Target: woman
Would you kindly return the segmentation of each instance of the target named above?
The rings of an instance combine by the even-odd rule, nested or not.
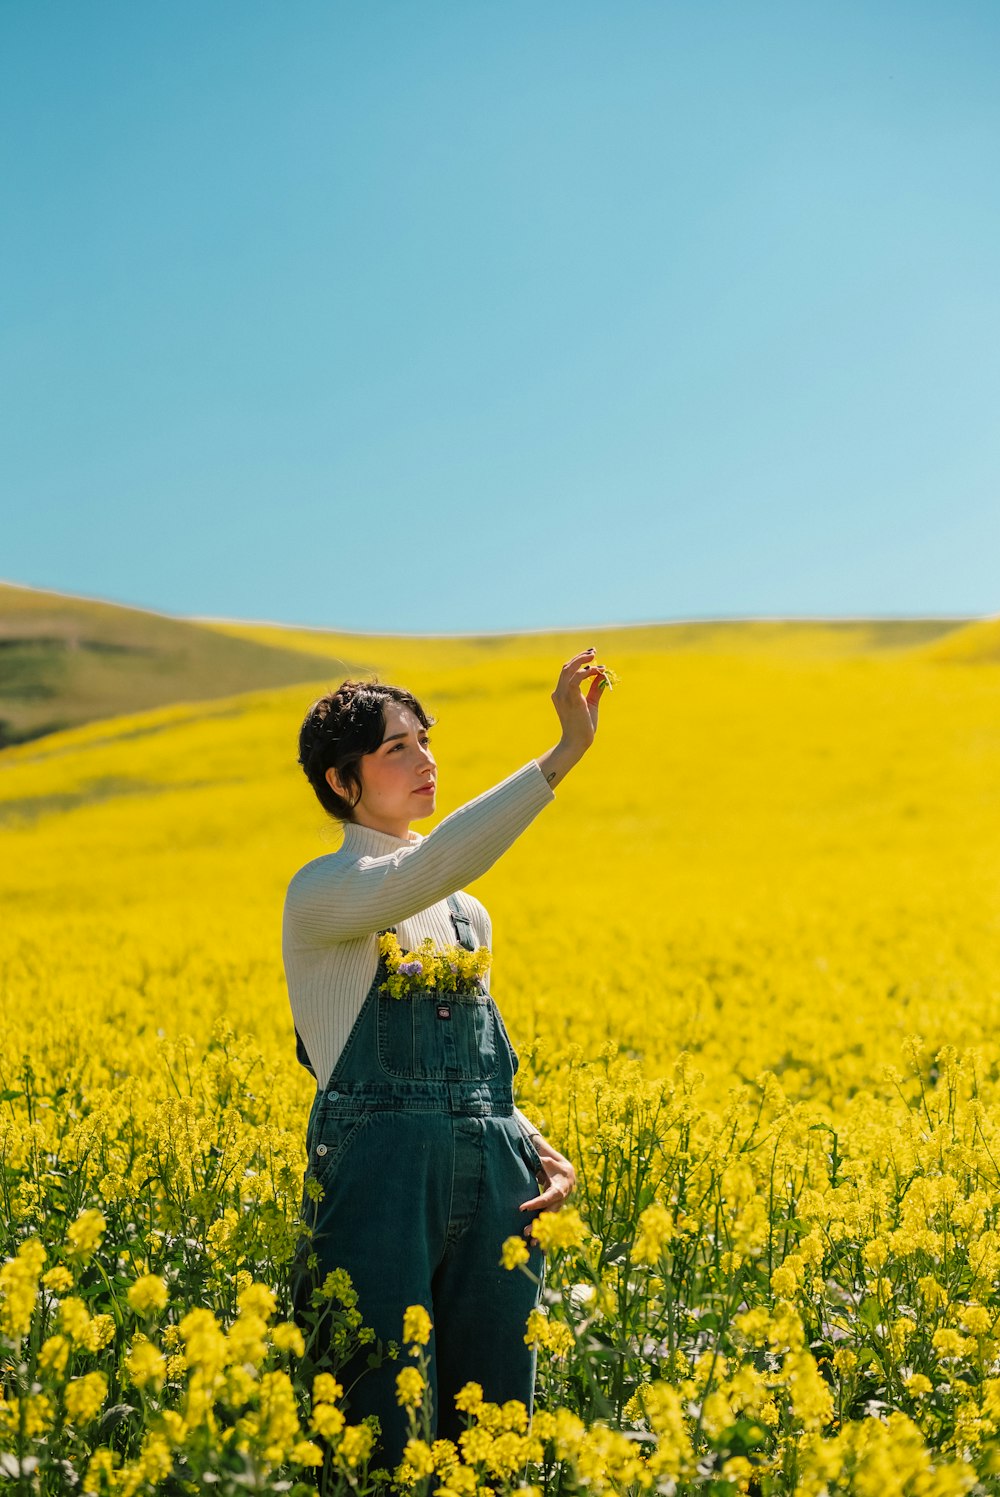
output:
[[[455,1439],[464,1425],[453,1398],[467,1381],[478,1381],[488,1401],[521,1400],[531,1408],[536,1359],[524,1342],[525,1322],[539,1295],[536,1281],[500,1266],[501,1244],[518,1231],[530,1240],[531,1212],[559,1209],[576,1183],[573,1167],[513,1105],[512,1080],[517,1060],[484,979],[473,994],[393,999],[380,991],[387,975],[378,937],[393,928],[404,951],[430,936],[436,946],[490,946],[491,922],[479,900],[454,892],[486,871],[554,797],[553,790],[594,742],[604,671],[588,648],[563,665],[552,699],[563,731],[557,745],[445,819],[425,837],[408,824],[434,813],[437,771],[427,732],[432,722],[412,694],[387,684],[348,682],[314,704],[301,727],[299,761],[325,809],[344,824],[342,848],[305,865],[290,881],[284,909],[283,956],[300,1058],[318,1080],[307,1132],[308,1161],[302,1211],[310,1235],[301,1242],[292,1279],[296,1320],[311,1328],[310,1292],[335,1266],[347,1269],[358,1295],[358,1310],[382,1343],[401,1340],[404,1309],[423,1304],[435,1328],[429,1345],[431,1410],[438,1436]],[[382,1425],[381,1459],[394,1465],[402,1455],[408,1418],[395,1399],[399,1360],[370,1369],[365,1348],[340,1372],[352,1421],[375,1412]],[[530,1241],[529,1267],[539,1281],[544,1267],[541,1250]],[[323,1346],[313,1348],[316,1371],[323,1367]]]

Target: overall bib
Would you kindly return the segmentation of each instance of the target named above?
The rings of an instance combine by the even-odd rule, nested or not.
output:
[[[358,1295],[358,1310],[383,1344],[402,1341],[402,1313],[411,1303],[425,1306],[434,1325],[429,1347],[432,1410],[437,1436],[456,1440],[467,1419],[455,1410],[454,1396],[468,1380],[480,1383],[487,1401],[521,1400],[531,1412],[536,1355],[523,1341],[527,1316],[538,1301],[538,1286],[521,1271],[500,1266],[503,1240],[522,1233],[534,1215],[517,1208],[538,1194],[539,1157],[514,1118],[512,1083],[518,1061],[497,1007],[481,982],[462,993],[393,998],[378,991],[388,975],[383,957],[328,1085],[316,1094],[307,1125],[307,1176],[324,1188],[319,1203],[303,1192],[302,1216],[311,1233],[299,1242],[292,1278],[294,1317],[308,1337],[305,1315],[311,1290],[335,1267],[347,1269]],[[384,1434],[375,1462],[398,1463],[405,1443],[408,1415],[396,1402],[396,1375],[413,1361],[406,1352],[374,1369],[367,1368],[369,1346],[336,1374],[346,1389],[345,1410],[351,1423],[377,1413]],[[449,897],[453,923],[462,946],[475,950],[471,926],[455,896]],[[541,1281],[545,1254],[528,1240],[530,1271]],[[310,1372],[323,1370],[324,1337],[321,1329]],[[312,1069],[297,1034],[298,1058]],[[306,1266],[311,1252],[319,1259],[314,1271]]]

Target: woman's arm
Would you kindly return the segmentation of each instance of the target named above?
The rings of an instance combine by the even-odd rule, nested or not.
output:
[[[486,872],[555,795],[535,759],[519,771],[446,817],[433,831],[417,843],[378,857],[363,857],[353,864],[331,857],[317,859],[301,868],[289,885],[285,908],[293,930],[301,938],[318,943],[348,940],[397,923],[431,906]]]
[[[579,686],[587,676],[603,676],[602,668],[580,664],[594,653],[587,650],[565,664],[552,698],[564,730],[561,741],[537,760],[533,760],[498,785],[456,810],[419,842],[380,857],[364,857],[354,863],[341,861],[337,856],[315,859],[292,878],[285,901],[286,923],[295,937],[313,945],[354,939],[415,915],[486,872],[541,810],[554,799],[553,788],[580,759],[594,739],[600,683],[594,679],[585,700]]]

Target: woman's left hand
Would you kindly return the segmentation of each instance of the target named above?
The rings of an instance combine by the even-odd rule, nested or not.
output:
[[[540,1134],[535,1134],[531,1140],[541,1160],[541,1171],[537,1177],[540,1185],[544,1186],[542,1193],[519,1206],[521,1211],[559,1210],[576,1186],[576,1172],[571,1162],[557,1150]],[[531,1222],[524,1229],[523,1236],[531,1236]]]

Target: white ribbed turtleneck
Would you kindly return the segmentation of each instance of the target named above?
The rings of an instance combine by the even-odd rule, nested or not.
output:
[[[412,830],[405,838],[353,823],[345,823],[343,844],[335,852],[307,862],[290,880],[283,913],[283,959],[293,1018],[322,1088],[326,1085],[371,985],[378,964],[377,933],[394,925],[402,948],[413,949],[428,936],[440,947],[456,940],[446,897],[485,872],[555,796],[536,761],[532,760],[508,778],[452,813],[426,836]],[[464,892],[461,899],[479,944],[491,946],[491,921],[482,903]],[[524,1131],[534,1131],[523,1114],[517,1114]]]

